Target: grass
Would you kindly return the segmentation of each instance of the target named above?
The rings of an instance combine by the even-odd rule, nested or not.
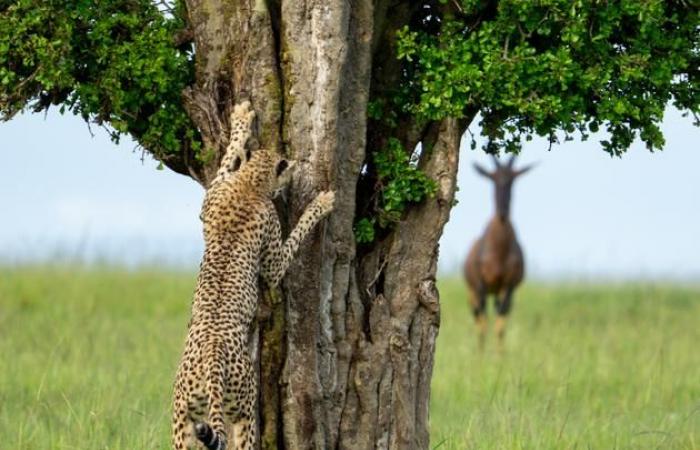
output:
[[[436,358],[431,411],[433,448],[450,449],[700,449],[700,288],[643,284],[594,286],[586,285],[530,285],[518,293],[504,353],[495,352],[492,339],[485,353],[476,352],[476,339],[461,282],[448,280],[442,283],[442,321]],[[58,268],[0,269],[0,448],[18,450],[68,449],[168,449],[170,383],[181,348],[195,275],[149,271],[89,270]]]
[[[483,354],[477,351],[475,330],[471,323],[465,293],[461,283],[450,281],[441,284],[442,304],[442,324],[438,340],[432,392],[431,427],[434,446],[443,449],[700,449],[700,289],[636,284],[596,286],[584,285],[526,286],[518,293],[508,331],[506,350],[498,354],[492,335],[491,346]]]

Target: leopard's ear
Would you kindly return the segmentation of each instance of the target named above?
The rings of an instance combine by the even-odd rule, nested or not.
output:
[[[288,169],[289,165],[288,161],[285,159],[279,160],[276,166],[276,175],[277,177],[281,176],[284,171]]]
[[[294,173],[295,161],[291,160],[281,159],[274,164],[275,174],[274,181],[272,185],[272,196],[275,197],[282,193],[291,181]]]
[[[232,166],[231,171],[235,172],[236,171],[240,168],[241,164],[241,160],[240,157],[236,157],[234,161]]]
[[[251,150],[249,149],[247,149],[245,155],[246,162],[247,161],[249,161],[251,159],[252,155]]]

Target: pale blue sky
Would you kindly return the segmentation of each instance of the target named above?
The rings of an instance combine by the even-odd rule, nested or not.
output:
[[[92,138],[85,124],[75,117],[50,113],[45,120],[43,115],[25,115],[0,125],[0,146],[3,156],[3,174],[0,178],[0,259],[4,264],[49,259],[76,259],[128,264],[155,263],[195,268],[202,252],[201,229],[198,217],[203,191],[194,181],[167,171],[155,171],[156,163],[147,157],[144,162],[131,141],[115,146],[100,128]],[[527,257],[529,272],[533,277],[700,279],[700,130],[676,111],[669,111],[663,127],[668,142],[665,151],[651,154],[637,143],[623,159],[611,158],[601,150],[597,140],[566,143],[547,153],[544,141],[528,142],[518,164],[539,161],[539,166],[515,184],[513,218]],[[483,153],[464,148],[461,155],[458,202],[442,241],[440,265],[444,271],[458,270],[471,242],[476,238],[493,210],[491,185],[472,170],[471,162],[491,163]]]

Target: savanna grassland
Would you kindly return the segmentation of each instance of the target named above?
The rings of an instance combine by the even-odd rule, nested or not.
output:
[[[700,449],[700,287],[647,284],[529,284],[518,294],[504,352],[497,352],[492,338],[483,353],[478,352],[463,287],[457,279],[442,281],[442,321],[436,357],[431,414],[433,448],[448,449]],[[195,274],[153,270],[46,268],[0,269],[0,449],[24,450],[63,449],[168,449],[170,387],[185,333]]]
[[[462,284],[452,280],[441,283],[442,319],[437,348],[431,407],[432,444],[442,449],[591,449],[602,450],[625,449],[700,449],[700,288],[648,284],[600,285],[572,284],[550,285],[528,285],[518,294],[508,329],[506,351],[499,355],[493,337],[485,354],[477,353],[475,331],[468,320],[468,310]]]

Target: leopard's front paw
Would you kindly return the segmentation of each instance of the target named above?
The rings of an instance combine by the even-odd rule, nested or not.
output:
[[[334,207],[335,199],[335,191],[326,191],[318,194],[314,200],[314,205],[320,209],[322,215],[326,215],[332,211]]]
[[[255,111],[251,107],[251,103],[247,100],[243,102],[235,105],[230,117],[231,127],[231,132],[233,133],[237,131],[248,131],[255,117]]]

